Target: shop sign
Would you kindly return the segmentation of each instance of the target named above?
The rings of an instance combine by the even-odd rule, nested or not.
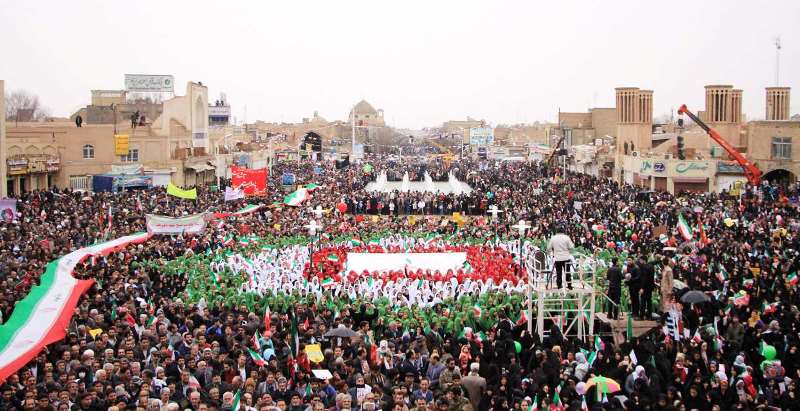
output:
[[[702,171],[708,169],[708,163],[688,162],[681,162],[676,164],[675,169],[676,173],[683,174],[695,170]]]

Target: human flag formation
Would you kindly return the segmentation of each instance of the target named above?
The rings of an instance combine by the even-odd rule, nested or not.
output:
[[[176,186],[170,181],[167,188],[167,194],[180,198],[185,199],[195,200],[197,197],[196,187],[189,190],[185,190],[180,188]]]

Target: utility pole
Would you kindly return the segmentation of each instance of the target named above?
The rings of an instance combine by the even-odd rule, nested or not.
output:
[[[780,53],[781,47],[780,38],[779,36],[775,38],[775,40],[774,44],[776,49],[776,56],[775,79],[775,86],[780,86],[779,78],[780,70]]]
[[[5,96],[4,91],[4,80],[0,80],[0,163],[0,198],[4,198],[7,197],[7,163],[6,140]]]
[[[352,127],[351,134],[351,157],[354,157],[355,153],[355,145],[356,147],[355,138],[355,107],[354,105],[351,111],[351,123]]]

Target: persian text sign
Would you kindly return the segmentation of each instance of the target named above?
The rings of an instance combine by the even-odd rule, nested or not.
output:
[[[172,75],[153,75],[131,74],[125,74],[125,86],[127,91],[142,92],[174,92],[174,79]]]
[[[199,233],[204,230],[206,225],[205,214],[201,213],[184,217],[174,218],[150,214],[146,215],[147,228],[149,233],[154,234],[190,234]]]
[[[231,183],[234,189],[241,189],[246,196],[262,196],[266,194],[267,170],[266,168],[258,169],[250,169],[232,166],[231,171],[232,178]]]
[[[481,145],[488,144],[490,145],[494,143],[494,132],[493,128],[489,127],[476,127],[474,128],[470,128],[469,132],[470,134],[470,143],[473,145]]]

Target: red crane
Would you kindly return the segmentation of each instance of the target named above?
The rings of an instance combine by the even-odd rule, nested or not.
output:
[[[555,156],[560,150],[561,145],[566,137],[566,133],[564,133],[559,139],[556,144],[553,150],[545,162],[548,166],[551,165],[552,161]]]
[[[756,186],[760,184],[762,172],[754,164],[750,162],[713,129],[706,124],[688,109],[685,104],[679,108],[678,113],[680,115],[685,114],[704,130],[715,141],[732,156],[743,169],[746,177],[751,185]]]

